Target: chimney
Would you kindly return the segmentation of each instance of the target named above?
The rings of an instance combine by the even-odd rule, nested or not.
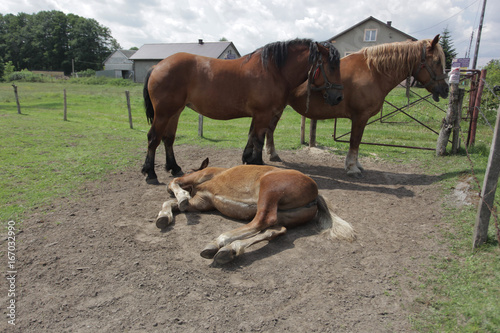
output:
[[[387,24],[390,28],[392,25],[392,21],[387,21]]]
[[[203,39],[199,39],[198,42],[201,46],[202,45],[204,44]]]

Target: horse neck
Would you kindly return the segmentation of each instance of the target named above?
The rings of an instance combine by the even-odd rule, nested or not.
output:
[[[309,59],[309,46],[298,49],[289,51],[285,65],[279,70],[289,85],[292,89],[298,86],[307,80],[308,72],[310,68]]]
[[[395,66],[392,68],[379,73],[376,69],[372,69],[372,70],[383,75],[383,78],[379,81],[380,86],[387,94],[396,87],[402,82],[410,76],[416,64],[412,64],[410,72],[403,67]]]

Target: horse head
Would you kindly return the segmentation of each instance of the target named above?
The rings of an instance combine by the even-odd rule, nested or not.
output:
[[[413,73],[414,78],[420,82],[427,90],[433,94],[434,101],[439,102],[439,97],[448,98],[449,86],[446,80],[448,76],[445,72],[445,56],[442,48],[439,43],[439,35],[436,35],[432,41],[422,47],[422,51],[420,63]]]
[[[332,106],[340,103],[343,99],[343,86],[341,82],[340,67],[340,55],[337,49],[331,43],[327,42],[317,43],[318,42],[312,44],[310,55],[310,62],[312,66],[308,76],[308,89],[315,91],[323,91],[323,95],[325,102]]]

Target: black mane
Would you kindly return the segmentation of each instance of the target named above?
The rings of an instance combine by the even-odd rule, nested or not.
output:
[[[278,68],[282,68],[286,62],[288,53],[288,48],[295,45],[304,45],[309,47],[310,54],[309,59],[310,64],[314,63],[317,59],[318,51],[317,45],[312,39],[297,39],[299,38],[287,41],[277,42],[270,43],[255,51],[248,56],[249,57],[260,52],[261,59],[265,69],[271,60]],[[328,62],[332,70],[337,67],[340,60],[340,55],[337,49],[330,42],[321,42],[321,45],[329,49],[329,57]]]

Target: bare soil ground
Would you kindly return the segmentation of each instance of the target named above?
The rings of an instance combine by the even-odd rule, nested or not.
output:
[[[446,249],[440,238],[442,193],[436,175],[427,175],[418,167],[383,163],[374,159],[362,159],[366,171],[363,179],[348,178],[343,169],[344,158],[319,149],[279,152],[284,162],[270,164],[299,170],[310,176],[318,183],[320,190],[333,204],[338,215],[351,222],[359,238],[353,243],[326,239],[313,224],[289,230],[286,235],[259,246],[227,265],[217,267],[198,255],[204,245],[224,231],[237,227],[241,222],[228,219],[219,214],[181,214],[167,231],[161,232],[153,222],[163,202],[168,196],[165,186],[147,185],[139,171],[142,160],[128,170],[110,175],[105,181],[87,184],[70,198],[62,198],[49,207],[39,207],[23,224],[23,230],[17,237],[17,331],[24,332],[315,332],[411,332],[410,316],[426,306],[419,301],[419,276],[425,273],[432,256],[446,256]],[[197,167],[205,157],[210,157],[212,166],[232,167],[241,163],[241,151],[185,146],[176,146],[177,160],[184,170]],[[167,183],[171,178],[158,163],[157,172],[161,182]],[[6,308],[2,307],[4,316],[0,324],[0,331],[11,328],[6,319]],[[1,304],[6,304],[7,296],[4,291],[0,296]],[[157,160],[163,163],[164,157],[160,148]]]

